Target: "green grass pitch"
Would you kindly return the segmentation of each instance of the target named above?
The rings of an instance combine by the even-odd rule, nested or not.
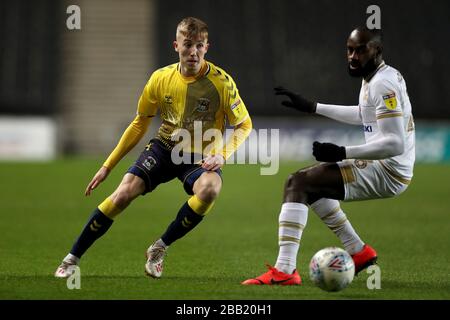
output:
[[[223,190],[212,212],[193,232],[172,245],[165,261],[165,272],[162,279],[156,280],[144,277],[145,250],[165,229],[187,197],[178,180],[162,185],[153,193],[139,198],[119,217],[106,235],[96,242],[83,258],[81,265],[81,289],[68,290],[65,280],[53,278],[53,272],[71,246],[93,209],[114,189],[132,159],[124,159],[106,181],[91,197],[83,197],[84,189],[102,161],[75,158],[46,163],[0,163],[0,299],[264,299],[271,299],[450,299],[450,196],[449,191],[450,165],[416,165],[413,182],[407,191],[398,198],[348,203],[344,203],[342,207],[363,240],[375,247],[378,252],[381,272],[381,290],[369,290],[366,285],[369,274],[362,272],[347,289],[337,293],[327,293],[313,286],[309,279],[308,264],[313,254],[323,247],[341,244],[314,213],[310,212],[307,226],[303,234],[297,265],[305,285],[292,287],[274,286],[241,286],[240,281],[256,276],[265,271],[265,261],[273,265],[277,254],[277,224],[284,181],[288,174],[305,165],[298,163],[284,163],[275,176],[261,176],[257,165],[230,165],[225,168]]]

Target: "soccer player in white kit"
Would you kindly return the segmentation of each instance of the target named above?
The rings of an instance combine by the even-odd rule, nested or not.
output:
[[[269,271],[256,278],[246,280],[241,284],[248,285],[276,284],[283,285],[301,285],[301,278],[296,268],[297,255],[302,232],[306,225],[309,206],[338,237],[355,262],[355,274],[376,262],[377,254],[373,248],[362,241],[348,220],[341,208],[338,200],[345,201],[363,200],[392,197],[404,192],[412,179],[415,156],[415,144],[414,123],[405,81],[399,71],[383,62],[382,52],[383,48],[381,30],[371,30],[365,27],[359,27],[352,31],[347,41],[348,70],[351,76],[363,77],[358,106],[346,106],[325,104],[309,101],[302,96],[282,87],[275,88],[275,94],[286,96],[290,99],[281,103],[285,106],[291,107],[303,112],[319,114],[338,121],[361,126],[364,131],[365,143],[357,146],[338,146],[332,143],[313,142],[313,156],[322,163],[298,171],[290,175],[285,184],[284,199],[279,216],[279,252],[275,267],[268,266]]]

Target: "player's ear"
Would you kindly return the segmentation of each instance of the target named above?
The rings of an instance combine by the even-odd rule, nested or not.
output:
[[[376,47],[376,55],[377,57],[382,55],[383,48],[381,44],[377,44]]]
[[[178,52],[178,44],[176,40],[174,41],[173,42],[173,46],[175,51]]]

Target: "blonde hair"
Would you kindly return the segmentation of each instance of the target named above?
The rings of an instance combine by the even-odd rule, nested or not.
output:
[[[188,38],[195,38],[199,36],[203,38],[204,39],[208,39],[208,27],[206,23],[201,20],[197,18],[191,17],[186,17],[178,24],[177,29],[177,34],[179,33]]]

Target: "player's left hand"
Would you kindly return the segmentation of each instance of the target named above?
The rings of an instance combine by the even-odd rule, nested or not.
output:
[[[281,102],[281,104],[287,107],[299,110],[300,111],[310,113],[316,113],[317,103],[309,100],[305,98],[299,93],[295,93],[281,86],[274,87],[275,95],[286,96],[290,99]]]
[[[225,162],[225,160],[223,156],[219,154],[215,154],[217,155],[209,155],[204,159],[202,161],[202,168],[203,168],[210,171],[214,171],[219,169],[222,168]]]
[[[321,143],[316,140],[313,144],[313,155],[317,161],[326,162],[336,162],[341,161],[346,158],[346,152],[345,147],[336,145],[331,143]]]

